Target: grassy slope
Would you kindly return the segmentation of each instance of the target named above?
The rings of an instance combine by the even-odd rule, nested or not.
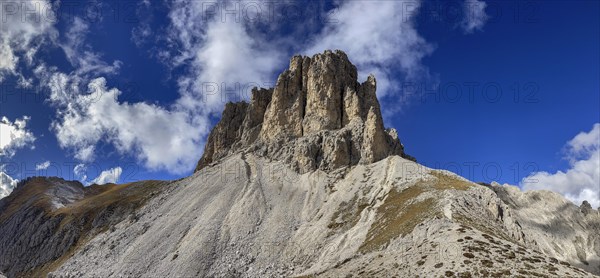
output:
[[[365,241],[358,251],[363,252],[369,252],[377,250],[383,246],[387,245],[392,239],[409,234],[419,224],[428,219],[438,216],[442,217],[442,212],[437,206],[437,201],[433,198],[429,198],[422,200],[418,200],[418,197],[425,192],[449,190],[466,190],[472,186],[472,184],[454,177],[449,176],[439,172],[433,171],[430,173],[437,178],[433,182],[425,181],[420,181],[413,185],[399,192],[395,188],[389,192],[385,201],[377,210],[377,219],[370,228]]]

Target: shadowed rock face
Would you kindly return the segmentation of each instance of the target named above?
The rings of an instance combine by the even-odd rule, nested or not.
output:
[[[165,183],[149,181],[120,185],[113,184],[84,186],[79,181],[68,181],[54,177],[33,177],[21,181],[9,196],[0,200],[0,278],[3,274],[9,277],[40,277],[69,257],[72,250],[84,244],[87,240],[124,220],[133,216],[137,208],[149,198],[153,197],[157,189]]]
[[[263,156],[288,162],[298,172],[306,172],[318,169],[327,171],[360,163],[365,164],[375,162],[391,155],[400,155],[406,157],[396,131],[392,129],[385,130],[380,108],[376,95],[376,81],[374,76],[370,76],[362,85],[357,80],[357,69],[349,60],[345,53],[338,51],[326,51],[311,57],[296,56],[291,59],[289,68],[280,75],[274,89],[254,89],[250,103],[228,103],[219,122],[210,134],[204,153],[197,166],[197,171],[218,160],[239,150],[247,150]]]
[[[69,182],[56,178],[31,178],[20,182],[10,196],[0,200],[0,271],[10,276],[29,270],[49,262],[59,257],[75,244],[81,235],[81,228],[73,222],[61,225],[65,215],[51,217],[48,212],[52,207],[59,207],[83,198],[84,194],[84,186],[78,182]]]

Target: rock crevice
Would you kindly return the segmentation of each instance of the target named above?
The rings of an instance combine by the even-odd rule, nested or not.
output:
[[[291,59],[289,67],[278,77],[275,87],[271,89],[254,89],[250,102],[228,103],[225,107],[220,121],[214,128],[209,136],[203,155],[196,168],[196,172],[226,156],[239,151],[251,151],[262,156],[285,161],[300,173],[319,169],[327,171],[358,164],[373,163],[391,155],[398,155],[413,159],[404,153],[403,147],[394,128],[385,130],[379,104],[376,94],[376,78],[371,75],[362,84],[357,81],[358,76],[356,67],[351,63],[344,51],[328,51],[311,57],[296,56]]]

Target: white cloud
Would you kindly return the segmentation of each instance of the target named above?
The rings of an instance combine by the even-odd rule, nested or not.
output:
[[[582,132],[577,135],[567,143],[567,156],[566,158],[573,162],[574,161],[579,158],[587,156],[600,148],[600,123],[596,123],[593,128],[590,132]]]
[[[81,59],[88,48],[83,41],[89,27],[81,20],[75,19],[66,37],[68,42],[61,46],[77,70],[68,75],[42,66],[38,71],[51,89],[50,100],[58,108],[58,119],[52,125],[61,147],[72,150],[74,157],[84,162],[91,162],[95,157],[97,144],[101,142],[112,144],[119,153],[133,155],[147,168],[153,170],[166,170],[173,173],[184,173],[193,169],[202,152],[203,138],[208,134],[211,116],[215,113],[220,113],[227,100],[222,99],[220,93],[208,94],[202,90],[205,82],[217,84],[219,91],[223,83],[229,88],[236,88],[236,98],[247,98],[243,85],[250,83],[260,86],[271,80],[274,69],[283,59],[279,52],[257,37],[249,34],[243,24],[215,21],[205,22],[197,17],[201,10],[201,3],[197,1],[186,3],[192,6],[176,5],[170,13],[172,40],[184,46],[175,50],[176,54],[169,57],[173,62],[171,66],[186,66],[188,73],[178,80],[180,96],[171,107],[161,107],[153,104],[119,102],[118,98],[121,93],[117,88],[107,88],[105,78],[99,77],[88,81],[82,75],[103,75],[111,72],[103,70],[109,65],[94,69]],[[88,91],[80,89],[85,83]]]
[[[0,82],[2,82],[6,74],[18,75],[18,85],[24,87],[30,86],[30,80],[23,77],[18,71],[18,64],[23,61],[30,66],[33,62],[33,57],[39,48],[46,39],[52,39],[55,34],[53,27],[54,21],[52,5],[48,1],[38,0],[24,0],[20,1],[3,2],[0,8],[1,15],[0,22]],[[20,119],[16,119],[13,123],[3,116],[0,122],[0,156],[12,157],[17,149],[25,147],[33,143],[35,138],[31,132],[26,129],[27,122],[30,118],[26,116]]]
[[[85,164],[78,164],[74,167],[73,172],[75,176],[75,177],[84,183],[87,181],[87,176],[86,171],[87,173],[87,168]]]
[[[326,49],[340,49],[345,51],[353,63],[357,66],[362,81],[371,73],[376,75],[378,83],[378,94],[380,98],[392,93],[395,86],[392,69],[398,68],[410,79],[429,77],[428,69],[421,64],[422,58],[433,52],[433,46],[425,41],[418,33],[414,25],[414,20],[420,6],[420,1],[347,1],[340,4],[337,11],[331,14],[328,20],[329,24],[323,29],[322,33],[313,39],[313,43],[303,53],[310,54],[319,53]]]
[[[76,69],[75,74],[80,75],[85,75],[91,73],[98,75],[99,74],[114,74],[118,72],[122,63],[119,61],[114,61],[111,65],[102,60],[102,55],[93,51],[91,46],[87,45],[85,41],[87,35],[90,31],[89,28],[89,24],[79,17],[74,17],[73,21],[70,26],[65,35],[65,41],[59,44],[69,61]]]
[[[85,162],[91,162],[94,158],[95,145],[102,141],[110,143],[122,154],[132,154],[149,169],[157,170],[164,169],[174,173],[183,173],[191,170],[198,159],[201,151],[201,137],[207,132],[202,127],[208,126],[209,122],[193,121],[188,112],[177,110],[170,111],[157,106],[145,103],[118,103],[118,96],[122,93],[117,89],[107,89],[105,78],[97,78],[88,83],[88,93],[68,93],[52,92],[51,95],[71,95],[76,97],[67,102],[56,102],[62,108],[59,120],[53,123],[52,128],[56,133],[60,146],[75,150],[75,157]],[[68,80],[68,76],[59,74],[55,78]],[[51,87],[57,89],[66,87]]]
[[[27,146],[33,147],[33,143],[35,140],[35,136],[28,130],[26,128],[27,123],[31,118],[25,115],[22,119],[16,119],[13,123],[8,118],[4,117],[0,120],[0,156],[12,157],[17,149],[23,148]]]
[[[118,167],[107,170],[103,171],[102,171],[98,177],[91,181],[91,184],[98,184],[100,185],[108,183],[117,183],[122,173],[122,168]]]
[[[0,199],[1,199],[7,196],[13,191],[19,181],[16,179],[14,179],[3,172],[0,172]]]
[[[61,148],[70,150],[75,158],[83,162],[92,162],[97,154],[96,146],[100,143],[112,144],[120,154],[136,156],[137,160],[151,170],[166,170],[173,173],[184,173],[192,170],[200,156],[203,144],[202,139],[208,132],[209,121],[207,116],[198,116],[210,112],[193,105],[201,100],[187,101],[193,97],[189,94],[170,109],[151,104],[119,102],[120,91],[115,88],[107,88],[104,76],[115,74],[119,70],[120,62],[116,61],[111,65],[104,62],[100,54],[94,52],[91,46],[86,43],[86,36],[90,32],[88,23],[76,17],[72,22],[60,46],[75,69],[70,73],[64,73],[40,63],[33,72],[50,90],[49,102],[57,108],[57,117],[50,128],[55,132]]]
[[[206,4],[201,1],[175,2],[169,14],[171,39],[177,47],[171,50],[174,54],[166,57],[172,66],[186,66],[188,70],[187,74],[179,79],[180,95],[177,105],[180,109],[199,112],[201,117],[206,117],[211,113],[220,113],[227,99],[222,98],[225,91],[224,83],[229,90],[239,85],[235,92],[237,100],[247,98],[250,90],[242,91],[246,85],[263,86],[272,81],[275,69],[283,64],[287,57],[275,42],[266,40],[260,32],[251,32],[252,28],[250,23],[244,20],[237,22],[231,18],[224,20],[218,16],[211,19],[202,14]],[[219,91],[214,94],[208,94],[203,89],[206,83],[218,84]]]
[[[581,132],[566,144],[566,158],[570,163],[570,168],[565,171],[557,171],[556,173],[540,172],[533,173],[521,181],[521,185],[525,190],[548,189],[562,194],[579,206],[585,199],[595,208],[600,206],[600,123],[596,123],[590,132]]]
[[[36,170],[38,171],[42,170],[46,170],[50,165],[51,164],[50,161],[47,161],[40,163],[36,165]]]
[[[153,31],[150,24],[153,20],[152,7],[152,3],[148,0],[141,0],[137,5],[136,14],[139,24],[132,29],[131,34],[131,40],[136,46],[140,47],[145,44],[148,40],[153,34]]]
[[[13,73],[15,72],[16,64],[18,62],[18,58],[15,55],[12,49],[8,43],[4,41],[3,40],[1,45],[0,43],[0,70],[4,70],[8,72]]]
[[[461,25],[462,28],[465,33],[472,33],[477,30],[482,30],[489,17],[485,12],[485,9],[487,5],[484,1],[472,0],[466,0],[463,6],[463,10],[464,16]]]
[[[22,61],[29,65],[35,63],[33,58],[43,43],[48,40],[53,40],[56,36],[56,32],[53,26],[56,20],[52,4],[46,0],[19,0],[15,1],[3,2],[0,8],[2,16],[0,24],[0,83],[7,74],[14,75],[21,75],[18,71],[18,65]]]

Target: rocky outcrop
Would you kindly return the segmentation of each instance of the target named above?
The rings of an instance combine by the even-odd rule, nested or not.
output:
[[[587,215],[591,213],[595,213],[596,212],[592,207],[590,203],[586,200],[584,200],[581,205],[580,208],[581,212],[585,215]]]
[[[318,169],[328,171],[351,165],[373,163],[391,155],[399,155],[410,158],[404,154],[403,147],[394,129],[385,130],[378,100],[376,94],[376,81],[374,76],[370,76],[363,84],[357,82],[358,75],[356,67],[351,63],[345,53],[338,51],[326,51],[311,57],[296,56],[291,59],[289,68],[280,75],[274,89],[254,89],[249,105],[244,102],[227,104],[220,121],[211,132],[202,157],[196,167],[197,171],[222,158],[241,150],[250,151],[263,156],[288,162],[297,172],[306,172]]]
[[[205,146],[204,154],[198,163],[197,168],[202,168],[211,163],[216,158],[224,156],[234,143],[238,142],[240,138],[239,134],[245,118],[245,114],[249,104],[243,102],[237,103],[227,103],[224,110],[220,121],[213,129]]]
[[[528,246],[532,246],[539,251],[561,260],[568,260],[571,264],[596,274],[600,274],[600,216],[586,201],[579,207],[557,193],[543,190],[537,191],[522,191],[517,187],[492,183],[491,188],[512,212],[515,219],[522,233],[522,242]]]

